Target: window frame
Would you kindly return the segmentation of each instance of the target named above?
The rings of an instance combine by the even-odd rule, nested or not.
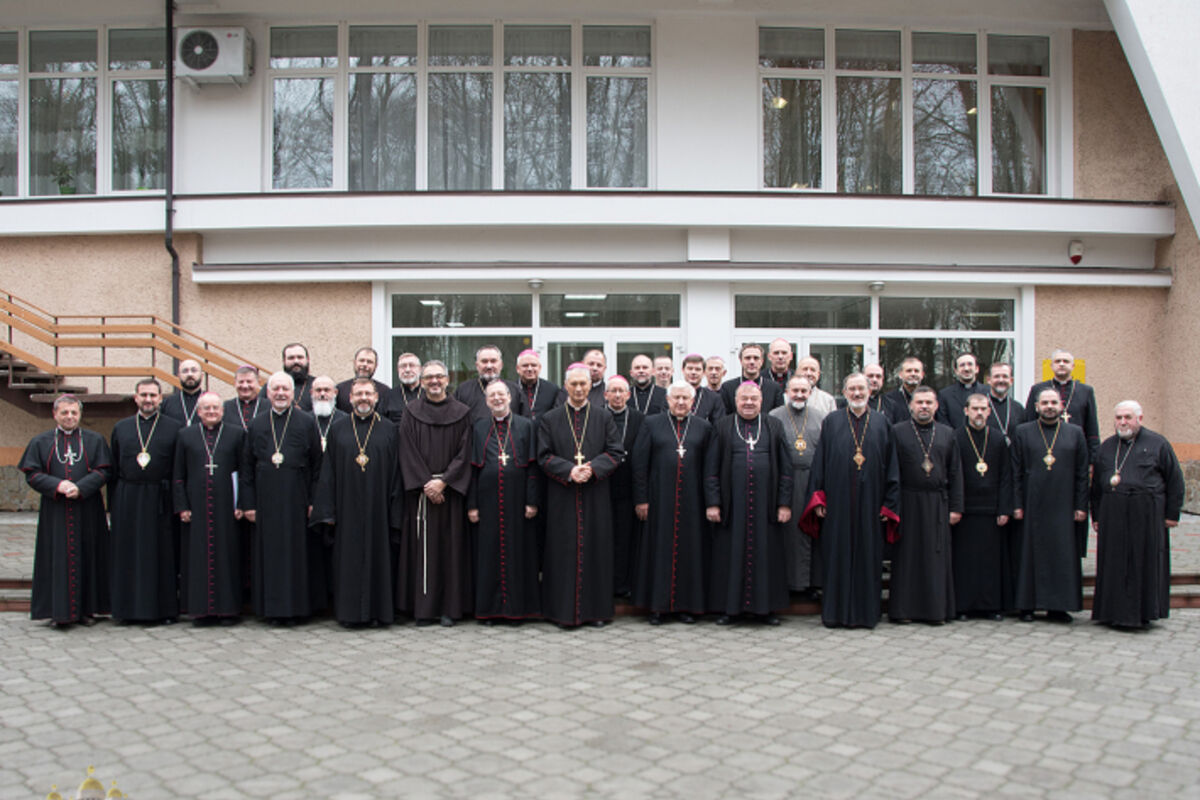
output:
[[[556,18],[486,19],[470,17],[458,19],[398,19],[363,21],[290,20],[285,24],[267,26],[265,79],[261,88],[264,156],[260,178],[264,193],[325,192],[364,193],[349,188],[349,75],[364,72],[392,72],[416,74],[417,93],[414,191],[425,192],[429,190],[429,74],[472,72],[492,75],[491,126],[491,186],[482,190],[431,190],[436,191],[486,191],[521,192],[560,191],[551,189],[506,189],[504,124],[505,76],[509,73],[569,73],[571,96],[571,162],[569,191],[653,191],[656,187],[656,106],[657,32],[654,20],[613,19],[594,22]],[[274,79],[284,76],[334,77],[334,110],[332,157],[333,181],[327,188],[275,188],[273,182]],[[637,187],[593,187],[587,185],[587,79],[593,77],[643,77],[647,80],[646,136],[647,166],[646,185]],[[415,26],[417,30],[416,67],[349,67],[349,28],[375,25]],[[592,25],[648,27],[650,35],[650,67],[584,67],[583,62],[583,29]],[[331,27],[337,25],[337,66],[329,68],[271,68],[269,52],[272,28]],[[571,28],[571,63],[567,66],[506,65],[504,61],[504,26],[545,25]],[[428,62],[430,27],[491,25],[493,46],[491,66],[430,66]]]
[[[838,191],[837,106],[837,79],[844,77],[900,78],[901,82],[902,116],[901,128],[902,195],[915,196],[914,79],[932,78],[937,80],[974,81],[976,88],[977,192],[973,195],[927,195],[933,197],[994,197],[1039,198],[1067,197],[1072,188],[1071,181],[1063,175],[1063,162],[1069,160],[1071,91],[1070,46],[1059,31],[1037,31],[996,28],[963,29],[932,26],[887,26],[851,23],[808,24],[787,19],[761,19],[756,28],[803,28],[824,31],[824,65],[823,69],[762,67],[757,42],[755,48],[756,84],[757,190],[765,192],[871,195]],[[764,129],[765,125],[762,103],[763,81],[768,78],[818,80],[821,88],[821,187],[766,186]],[[1044,140],[1045,188],[1041,193],[1006,193],[993,191],[991,91],[999,86],[1043,88],[1045,95],[1045,123]],[[835,41],[837,30],[900,32],[900,70],[858,70],[837,68]],[[976,73],[930,73],[913,71],[913,33],[971,34],[975,37]],[[1045,36],[1050,47],[1048,76],[995,75],[988,72],[987,37],[993,35]]]

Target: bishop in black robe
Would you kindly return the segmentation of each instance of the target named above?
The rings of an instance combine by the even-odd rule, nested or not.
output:
[[[1082,608],[1081,542],[1076,534],[1076,512],[1085,513],[1088,506],[1088,473],[1089,461],[1086,440],[1081,427],[1063,422],[1060,417],[1053,425],[1040,420],[1020,424],[1013,439],[1014,516],[1023,520],[1022,546],[1017,569],[1014,603],[1027,619],[1034,609],[1063,613]],[[1045,460],[1052,455],[1054,461],[1048,465]]]
[[[901,513],[899,471],[889,418],[864,406],[860,416],[849,408],[833,412],[825,418],[810,472],[808,488],[809,499],[800,523],[801,529],[819,539],[819,551],[823,562],[822,621],[828,627],[876,627],[881,615],[883,545],[885,538],[894,542]],[[863,377],[862,397],[868,396]],[[823,519],[816,511],[825,507]],[[861,464],[854,459],[861,451]]]
[[[1091,493],[1092,514],[1097,535],[1096,581],[1092,615],[1093,620],[1121,627],[1144,627],[1154,620],[1169,617],[1170,553],[1169,528],[1178,523],[1185,493],[1184,477],[1173,448],[1162,435],[1140,426],[1128,440],[1113,435],[1100,446]]]
[[[908,421],[893,426],[893,439],[900,471],[901,507],[903,511],[892,556],[888,606],[889,619],[896,621],[917,620],[936,623],[952,620],[956,616],[951,545],[951,520],[957,522],[963,510],[963,487],[960,460],[954,430],[936,421],[922,421],[914,416]],[[932,397],[931,393],[916,392],[915,398]]]
[[[177,533],[174,525],[172,473],[177,435],[183,425],[155,409],[147,416],[141,412],[117,422],[110,437],[114,468],[108,494],[111,523],[112,561],[111,606],[114,619],[125,621],[168,621],[179,615]]]
[[[717,472],[706,476],[706,506],[719,509],[719,519],[713,520],[708,609],[722,616],[721,623],[745,613],[762,617],[769,623],[778,624],[774,614],[787,608],[790,604],[784,543],[786,519],[779,517],[783,511],[790,518],[793,471],[790,453],[781,422],[762,411],[749,420],[734,412],[716,422],[714,437],[719,466]]]
[[[986,394],[990,388],[985,384],[972,379],[969,384],[958,380],[943,388],[937,394],[938,407],[936,414],[936,421],[949,427],[955,431],[962,427],[966,424],[965,408],[970,394]]]
[[[1092,387],[1080,381],[1069,378],[1063,382],[1056,378],[1038,383],[1031,388],[1025,406],[1025,422],[1037,420],[1036,400],[1045,389],[1054,388],[1058,393],[1062,402],[1063,412],[1061,416],[1062,420],[1078,427],[1084,434],[1089,456],[1090,463],[1094,462],[1100,443],[1098,418],[1094,391]]]
[[[473,608],[470,540],[467,525],[465,501],[470,482],[470,408],[451,397],[436,401],[427,394],[410,404],[399,426],[399,461],[405,493],[404,516],[398,559],[396,597],[397,608],[423,625],[439,619],[446,625],[469,614]],[[442,503],[434,503],[422,490],[435,477],[446,484]]]
[[[304,619],[327,608],[327,590],[323,578],[326,570],[319,560],[325,557],[323,542],[316,532],[310,534],[308,524],[322,455],[318,433],[311,413],[290,405],[283,413],[274,408],[251,422],[244,446],[244,469],[241,474],[242,508],[255,511],[255,541],[253,549],[252,597],[256,614],[269,620],[287,624]]]
[[[694,386],[696,393],[692,401],[691,414],[705,420],[711,425],[715,425],[716,421],[726,414],[724,402],[719,393],[713,391],[703,386]]]
[[[471,457],[472,475],[466,502],[468,512],[474,519],[474,616],[480,620],[521,620],[540,617],[539,555],[537,545],[535,519],[539,504],[539,484],[536,466],[536,425],[527,418],[510,413],[504,418],[479,420],[473,425]]]
[[[36,536],[31,602],[31,619],[48,619],[56,626],[90,621],[95,615],[109,613],[109,534],[101,488],[109,481],[113,463],[109,446],[100,434],[79,427],[73,424],[36,435],[24,451],[20,464],[28,485],[41,495]],[[69,499],[60,488],[65,480],[78,487],[78,496]],[[61,405],[55,410],[56,420],[72,403],[60,400]]]
[[[609,480],[609,488],[613,511],[613,591],[615,596],[631,597],[638,548],[644,526],[634,512],[633,474],[629,458],[645,417],[642,413],[627,405],[619,411],[607,407],[620,434],[624,456]]]
[[[1002,611],[1010,609],[1014,580],[1014,567],[1010,554],[1009,540],[1013,534],[1011,460],[1008,447],[1001,432],[985,423],[981,430],[969,425],[956,431],[963,484],[963,518],[953,527],[951,547],[953,563],[956,610],[960,618],[979,613],[999,620]]]
[[[625,457],[620,432],[604,406],[578,400],[579,407],[569,402],[542,415],[538,431],[538,463],[547,477],[544,510],[548,519],[543,561],[542,612],[545,618],[566,628],[588,623],[604,625],[614,617],[613,586],[613,510],[608,479]],[[590,466],[591,474],[585,481],[572,480],[571,473],[576,466]],[[582,375],[579,371],[568,372],[568,383],[573,375]]]
[[[187,427],[199,421],[196,415],[196,405],[200,396],[203,392],[198,384],[195,389],[191,391],[180,389],[164,397],[162,404],[161,413],[179,422],[182,427]]]
[[[491,415],[486,402],[486,389],[489,382],[477,376],[468,379],[459,384],[453,395],[455,399],[469,407],[472,423],[484,419],[490,419]],[[507,379],[496,378],[493,380],[500,380],[509,388],[511,410],[515,413],[519,413],[519,391],[515,382]]]
[[[911,401],[911,392],[906,387],[902,386],[885,394],[883,398],[883,413],[887,416],[890,425],[909,420],[911,416],[909,405]],[[876,410],[874,404],[871,410]]]
[[[563,404],[566,399],[565,391],[553,383],[545,379],[539,378],[531,383],[527,383],[522,379],[516,383],[517,414],[536,423],[543,414]]]
[[[667,408],[667,389],[657,385],[651,378],[644,386],[640,385],[631,380],[629,384],[631,392],[629,403],[634,409],[644,416],[665,412]]]
[[[369,624],[388,625],[394,621],[393,544],[398,543],[403,511],[403,493],[398,460],[398,433],[395,425],[372,410],[369,414],[343,414],[330,423],[315,494],[311,524],[322,526],[324,535],[332,541],[332,610],[337,621],[347,628]]]
[[[400,383],[390,391],[387,405],[381,404],[377,405],[394,424],[398,426],[408,405],[422,395],[422,390],[418,383],[410,387]]]
[[[745,382],[753,383],[759,387],[762,393],[762,411],[766,413],[784,403],[784,391],[776,381],[765,379],[761,372],[756,378],[750,379],[741,376],[727,380],[721,386],[719,394],[722,400],[726,415],[733,415],[736,410],[736,391]]]
[[[352,411],[351,398],[351,389],[354,382],[358,378],[351,378],[341,382],[336,385],[337,394],[335,400],[335,409],[348,414]],[[372,378],[372,382],[378,398],[377,408],[388,409],[390,401],[391,387],[384,383]]]
[[[711,524],[706,520],[705,479],[719,472],[719,453],[713,442],[713,427],[702,418],[690,415],[680,417],[667,413],[650,416],[644,420],[632,450],[633,496],[635,507],[643,507],[645,521],[637,556],[633,593],[634,603],[654,615],[677,614],[686,622],[707,610],[705,591],[708,567],[707,558],[711,535]]]
[[[240,424],[244,432],[248,430],[251,420],[266,413],[270,408],[270,403],[264,398],[256,393],[250,400],[244,401],[239,398],[235,398],[224,401],[223,421],[230,425]]]
[[[190,521],[181,523],[182,545],[180,592],[181,610],[196,620],[237,619],[243,608],[243,591],[241,531],[238,521],[241,514],[235,481],[243,471],[244,432],[236,421],[226,425],[218,421],[211,427],[201,423],[180,430],[176,440],[173,474],[174,513],[190,512]]]

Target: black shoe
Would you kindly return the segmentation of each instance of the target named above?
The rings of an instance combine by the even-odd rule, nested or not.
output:
[[[453,619],[447,615],[442,615],[440,618],[440,625],[443,627],[452,627],[456,624],[454,619]]]
[[[889,617],[889,621],[894,624],[904,625],[911,624],[912,620],[907,618],[901,619],[895,619]]]
[[[417,627],[427,627],[432,625],[436,621],[432,619],[423,619],[417,619],[415,623]]]
[[[969,617],[967,613],[959,613],[955,616],[957,621],[968,621]]]
[[[780,618],[774,614],[767,614],[762,618],[763,624],[770,626],[779,626],[781,622]]]
[[[481,618],[477,619],[477,623],[484,626],[491,627],[495,625],[496,621],[490,618]]]
[[[598,628],[602,628],[607,626],[611,622],[608,620],[595,620],[589,623],[593,627]]]
[[[727,626],[732,624],[732,620],[730,616],[724,614],[717,617],[715,621],[715,624],[723,626]]]
[[[647,622],[651,625],[656,625],[654,626],[662,625],[664,621],[662,615],[658,613],[652,613],[647,617]]]
[[[571,631],[576,630],[578,626],[571,625],[564,623],[558,622],[553,623],[561,630],[566,631]]]
[[[690,625],[696,623],[694,618],[691,614],[682,612],[678,614],[678,619],[681,623]]]
[[[235,626],[240,624],[241,620],[240,616],[227,616],[219,618],[219,623],[221,626],[230,627]]]
[[[1073,619],[1069,612],[1063,611],[1056,611],[1052,610],[1047,612],[1047,620],[1052,622],[1061,623],[1071,623]]]
[[[168,617],[160,620],[158,622],[159,625],[166,626],[175,624],[177,621],[175,617]]]
[[[1022,622],[1034,622],[1034,615],[1032,611],[1022,611],[1019,615],[1019,620]]]
[[[994,612],[987,615],[987,619],[998,622],[1003,621],[1004,615],[998,612]]]

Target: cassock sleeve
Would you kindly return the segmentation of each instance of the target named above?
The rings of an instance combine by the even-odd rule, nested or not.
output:
[[[112,461],[112,455],[108,445],[104,438],[98,434],[93,434],[86,437],[91,440],[88,472],[81,478],[74,482],[80,491],[80,499],[87,498],[99,492],[102,487],[108,483],[113,472]],[[87,447],[83,443],[85,437],[81,431],[81,446]]]
[[[309,497],[314,498],[323,466],[324,454],[321,446],[320,437],[315,424],[304,426],[307,431],[307,441],[309,463],[312,464],[309,491]]]
[[[1078,511],[1088,511],[1089,471],[1090,463],[1088,445],[1085,437],[1081,436],[1076,439],[1075,456],[1074,497],[1074,509]]]
[[[643,424],[634,443],[631,458],[633,501],[635,505],[649,503],[648,475],[653,437],[650,431],[650,425]]]
[[[1002,456],[999,460],[1000,473],[999,478],[997,515],[1012,516],[1014,495],[1013,488],[1013,475],[1012,460],[1005,446],[1001,442]]]
[[[108,496],[110,513],[113,509],[112,502],[115,496],[115,488],[117,483],[120,461],[120,423],[114,429],[111,437],[110,450],[112,458],[112,467],[109,478],[108,489]],[[134,423],[135,427],[138,424],[135,416]]]
[[[899,539],[898,525],[902,511],[900,500],[901,493],[900,484],[900,474],[898,454],[891,430],[884,428],[887,435],[886,451],[887,455],[887,467],[884,478],[885,482],[883,506],[879,513],[887,519],[884,524],[887,541],[893,543]]]
[[[1176,454],[1168,441],[1164,438],[1160,443],[1160,449],[1158,461],[1165,485],[1166,502],[1165,507],[1165,520],[1179,521],[1186,489],[1184,476]]]
[[[540,482],[536,465],[537,450],[536,426],[531,422],[529,425],[523,426],[525,447],[523,455],[527,459],[525,467],[526,495],[526,505],[540,507]]]
[[[719,476],[720,476],[721,454],[716,423],[709,426],[704,442],[703,481],[704,502],[706,507],[720,505]],[[710,490],[711,486],[716,486],[714,495]]]
[[[776,480],[776,506],[786,506],[790,507],[793,491],[794,469],[789,444],[786,440],[782,424],[776,417],[766,416],[768,425],[772,432],[774,443],[772,451],[775,464]]]
[[[544,474],[564,485],[569,483],[569,477],[573,464],[555,453],[553,433],[550,429],[547,420],[554,420],[558,415],[542,415],[538,423],[537,437],[537,457],[538,463]]]
[[[1100,443],[1099,428],[1094,390],[1088,392],[1088,401],[1084,416],[1083,425],[1089,460],[1089,464],[1094,463],[1097,457]]]
[[[1012,495],[1012,507],[1014,511],[1018,509],[1024,511],[1024,505],[1026,496],[1025,487],[1026,476],[1024,468],[1025,455],[1023,438],[1018,430],[1012,437],[1012,445],[1010,451],[1010,456]]]
[[[30,442],[23,454],[20,464],[20,468],[25,474],[28,485],[41,494],[52,499],[55,497],[58,486],[63,479],[48,474],[45,470],[46,453],[42,452],[41,444],[44,440],[39,436]]]
[[[1093,519],[1098,519],[1103,495],[1103,487],[1107,481],[1105,477],[1109,472],[1109,467],[1106,462],[1107,458],[1108,441],[1104,441],[1098,450],[1094,476],[1091,482],[1089,495],[1090,513]]]
[[[950,442],[950,448],[948,469],[949,511],[953,513],[963,513],[965,505],[963,475],[961,457],[957,437],[951,437]]]
[[[191,510],[186,487],[188,476],[185,439],[182,428],[176,441],[173,471],[173,509],[176,514]]]
[[[458,439],[455,456],[446,467],[443,477],[447,487],[465,496],[469,489],[472,473],[470,459],[472,432],[472,427],[469,414]]]
[[[309,528],[322,524],[331,525],[335,524],[336,514],[336,489],[335,464],[339,458],[338,437],[330,435],[327,438],[327,448],[320,462],[317,481],[313,494],[313,509],[309,519]]]
[[[620,434],[611,415],[605,413],[603,431],[605,440],[604,451],[592,458],[590,462],[594,480],[598,481],[603,480],[612,474],[620,465],[625,456],[624,449]]]
[[[241,451],[241,462],[238,473],[239,481],[238,505],[244,510],[257,510],[257,502],[255,484],[257,459],[254,451],[253,442],[255,434],[253,424],[245,434]],[[202,430],[201,436],[205,435]]]

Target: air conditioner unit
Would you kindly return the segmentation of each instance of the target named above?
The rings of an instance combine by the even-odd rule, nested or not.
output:
[[[238,27],[211,27],[207,28],[181,28],[177,30],[176,45],[176,73],[181,79],[193,85],[205,83],[230,83],[241,85],[247,83],[253,72],[253,41],[246,29]]]

